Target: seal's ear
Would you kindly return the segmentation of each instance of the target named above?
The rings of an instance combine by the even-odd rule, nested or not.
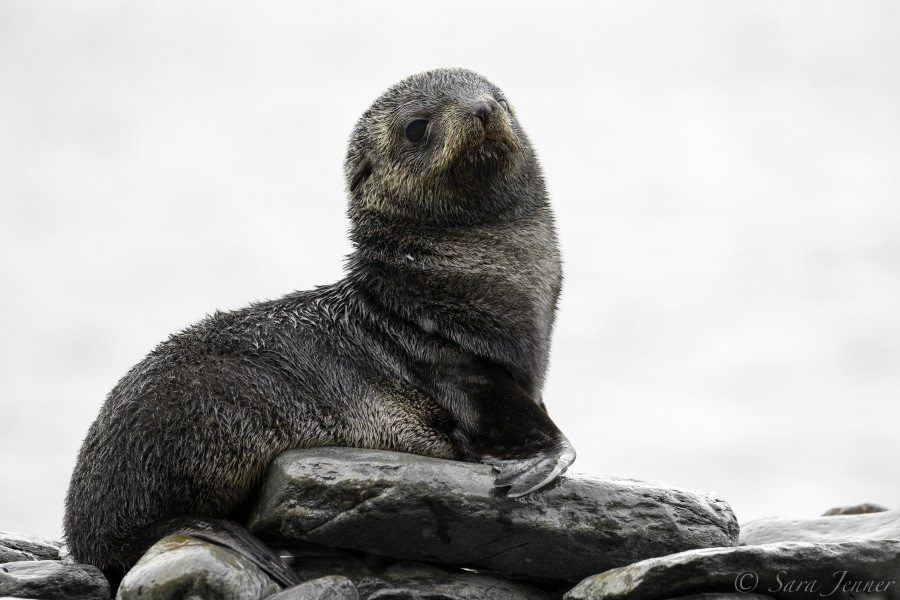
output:
[[[372,172],[373,167],[371,162],[367,156],[364,155],[359,158],[350,175],[349,182],[349,190],[353,194],[356,190]]]

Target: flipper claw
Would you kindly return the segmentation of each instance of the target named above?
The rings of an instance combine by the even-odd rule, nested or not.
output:
[[[549,484],[565,471],[574,461],[576,457],[575,451],[568,439],[564,438],[557,445],[530,456],[519,458],[500,458],[486,457],[483,462],[490,464],[499,472],[494,483],[495,487],[509,487],[508,496],[514,498],[524,496],[542,488]]]

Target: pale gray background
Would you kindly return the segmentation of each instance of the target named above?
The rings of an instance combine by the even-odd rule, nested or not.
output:
[[[815,515],[835,505],[871,500],[900,508],[898,433],[900,414],[900,16],[897,2],[596,2],[589,4],[335,2],[69,1],[1,0],[0,16],[0,529],[58,536],[65,488],[80,442],[109,388],[156,343],[207,313],[337,280],[347,251],[342,165],[346,141],[357,117],[383,89],[408,74],[436,66],[466,66],[482,72],[506,90],[542,159],[558,218],[567,274],[546,395],[550,411],[580,452],[574,471],[652,479],[717,491],[730,501],[741,521],[768,515]]]

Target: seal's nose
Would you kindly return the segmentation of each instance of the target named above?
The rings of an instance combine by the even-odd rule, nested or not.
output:
[[[487,125],[491,113],[493,109],[489,103],[484,101],[478,101],[471,106],[471,111],[473,115],[481,121],[482,125]]]

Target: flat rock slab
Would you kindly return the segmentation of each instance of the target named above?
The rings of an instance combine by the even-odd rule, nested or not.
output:
[[[856,505],[832,508],[823,513],[823,516],[838,515],[860,514],[864,514],[876,512],[880,512],[890,510],[886,507],[878,504],[870,503],[863,503]]]
[[[441,594],[459,600],[552,600],[552,595],[525,583],[507,580],[483,574],[462,572],[458,573],[449,573],[439,568],[428,565],[401,564],[387,569],[380,575],[384,580],[392,582],[395,590],[409,590],[423,594]],[[385,590],[379,590],[385,598]]]
[[[328,575],[341,575],[355,581],[361,600],[366,600],[374,593],[389,589],[396,593],[431,593],[448,595],[458,600],[555,600],[561,596],[564,589],[555,594],[523,581],[512,581],[489,574],[431,564],[402,561],[346,550],[316,546],[306,548],[281,548],[278,553],[287,559],[295,573],[304,581]]]
[[[98,568],[92,566],[72,563],[64,563],[54,560],[30,560],[0,564],[0,597],[11,596],[11,597],[55,600],[64,598],[70,600],[108,600],[110,596],[109,584]]]
[[[708,493],[669,488],[646,482],[621,479],[562,478],[552,487],[521,498],[510,498],[494,487],[495,472],[490,466],[423,457],[411,454],[348,448],[320,448],[289,451],[273,461],[248,525],[259,536],[278,542],[300,541],[363,551],[387,557],[482,567],[521,578],[574,580],[618,566],[694,548],[733,546],[738,538],[738,523],[726,502]]]
[[[351,580],[342,576],[324,576],[303,583],[285,590],[268,598],[268,600],[360,600],[357,590]]]
[[[789,542],[763,545],[693,550],[669,556],[651,559],[605,572],[585,579],[564,596],[564,600],[599,600],[616,599],[641,600],[664,600],[689,594],[742,592],[764,594],[780,600],[791,600],[870,598],[882,600],[897,600],[900,581],[900,542],[891,540],[835,543]]]
[[[343,575],[356,583],[361,600],[366,600],[373,594],[388,589],[397,594],[427,593],[442,594],[461,600],[554,600],[560,598],[562,591],[554,594],[522,581],[505,580],[488,573],[479,573],[431,564],[401,561],[350,551],[317,547],[307,548],[281,549],[282,556],[288,556],[293,569],[302,580],[313,580],[327,574]]]
[[[369,596],[365,600],[464,600],[463,598],[439,592],[421,592],[416,590],[405,588],[386,588],[378,591]]]
[[[49,540],[40,537],[8,532],[0,532],[0,563],[30,560],[57,560],[60,558],[61,542]]]
[[[740,539],[741,545],[754,545],[790,541],[833,542],[873,540],[900,540],[900,510],[888,510],[887,511],[853,514],[838,514],[805,519],[765,518],[747,523],[742,528]]]
[[[670,600],[773,600],[771,596],[759,594],[734,592],[735,593],[710,593],[694,594],[686,596],[681,596]]]

